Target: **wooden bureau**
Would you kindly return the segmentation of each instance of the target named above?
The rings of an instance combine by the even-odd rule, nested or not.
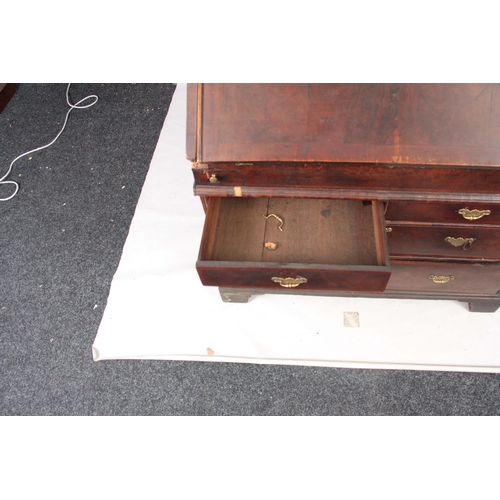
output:
[[[188,84],[187,157],[192,162],[195,194],[201,197],[206,215],[197,269],[203,285],[218,286],[224,301],[245,302],[252,294],[283,293],[400,298],[453,299],[469,303],[470,311],[495,312],[500,305],[500,84]]]

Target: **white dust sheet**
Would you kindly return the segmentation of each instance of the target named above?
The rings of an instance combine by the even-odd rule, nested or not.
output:
[[[500,372],[500,313],[470,313],[465,303],[450,301],[345,298],[273,295],[254,295],[247,304],[223,303],[216,287],[202,287],[195,268],[204,220],[204,213],[200,200],[193,195],[193,179],[190,165],[185,156],[186,84],[178,84],[136,210],[117,271],[113,279],[107,304],[92,350],[94,361],[118,359],[144,359],[255,363],[360,368]]]

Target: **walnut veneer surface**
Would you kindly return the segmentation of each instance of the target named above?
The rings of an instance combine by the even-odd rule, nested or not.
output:
[[[203,283],[220,286],[224,300],[243,300],[252,293],[310,293],[423,298],[451,298],[469,302],[471,310],[494,311],[500,303],[500,118],[500,84],[189,84],[188,91],[187,156],[193,163],[194,192],[201,197],[208,214],[197,268]],[[286,200],[274,210],[303,221],[303,232],[283,240],[270,258],[261,242],[250,236],[252,243],[265,258],[255,262],[240,251],[247,246],[223,210],[237,214],[239,209],[220,206],[220,199],[229,197],[243,203],[246,198]],[[341,255],[335,248],[342,241],[333,235],[343,231],[356,233],[345,239],[345,253],[358,253],[351,241],[364,242],[377,250],[378,260],[370,271],[354,260],[339,270],[325,269],[326,282],[318,269],[290,289],[277,283],[278,276],[266,276],[266,272],[295,280],[310,262],[307,244],[315,233],[318,248]],[[353,217],[349,204],[342,205],[342,200],[374,205],[372,230],[348,221]],[[338,207],[329,226],[321,215],[328,202]],[[202,250],[223,241],[227,242],[212,261]],[[259,208],[254,215],[257,224],[270,223],[261,217],[268,206]],[[275,260],[277,265],[268,271],[264,262]],[[253,221],[251,208],[243,216]],[[322,209],[312,209],[314,198]],[[334,262],[322,253],[326,265]]]
[[[291,161],[395,163],[436,165],[485,166],[500,166],[500,85],[495,84],[238,84],[205,84],[199,88],[189,90],[202,93],[201,139],[195,160],[208,162],[273,161],[287,162]]]

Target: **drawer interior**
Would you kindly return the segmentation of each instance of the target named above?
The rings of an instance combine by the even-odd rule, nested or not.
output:
[[[388,266],[388,258],[382,208],[379,202],[365,204],[358,200],[306,199],[288,198],[215,198],[210,198],[199,260],[208,261],[249,262],[262,263],[266,262],[358,266]]]

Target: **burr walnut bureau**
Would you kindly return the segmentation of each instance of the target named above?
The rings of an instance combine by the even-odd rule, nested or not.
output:
[[[188,84],[187,157],[192,162],[195,195],[200,196],[206,213],[197,269],[203,285],[218,286],[224,301],[245,302],[254,293],[289,293],[367,297],[452,299],[468,303],[470,311],[493,312],[500,306],[500,84]]]

